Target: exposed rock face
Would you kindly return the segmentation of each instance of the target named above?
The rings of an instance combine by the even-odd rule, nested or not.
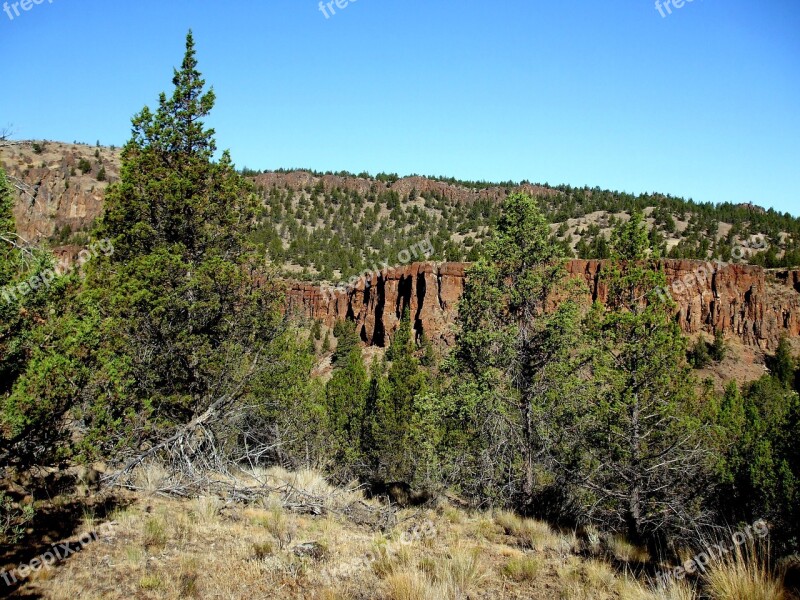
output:
[[[479,200],[501,201],[511,192],[524,192],[534,196],[547,196],[560,195],[561,192],[540,186],[525,184],[511,188],[492,186],[481,189],[473,189],[418,176],[403,177],[393,182],[387,183],[356,177],[329,175],[318,177],[306,171],[295,171],[291,172],[269,172],[254,177],[256,184],[268,189],[274,187],[292,189],[296,190],[314,186],[321,182],[325,189],[330,190],[337,188],[349,191],[355,191],[364,196],[370,193],[378,193],[389,190],[397,192],[401,198],[407,197],[414,189],[419,193],[433,193],[449,199],[464,203]]]
[[[680,260],[665,260],[660,263],[669,283],[668,292],[678,305],[676,319],[685,333],[721,331],[729,336],[738,338],[745,344],[769,351],[776,347],[781,335],[800,337],[800,271],[769,272],[755,266]],[[338,319],[349,319],[357,323],[362,340],[369,345],[385,346],[398,326],[404,310],[408,307],[417,335],[425,334],[432,341],[449,345],[453,343],[458,301],[464,290],[466,265],[462,263],[418,263],[377,274],[345,291],[298,283],[292,284],[288,291],[288,304],[291,311],[319,321],[331,328]],[[586,282],[586,297],[603,302],[608,294],[601,276],[605,261],[572,260],[567,263],[568,273]]]
[[[57,228],[70,227],[73,232],[87,229],[102,212],[105,190],[109,182],[117,179],[119,171],[119,153],[106,148],[96,148],[79,144],[64,144],[52,142],[41,142],[38,155],[32,148],[32,142],[0,148],[0,164],[5,170],[17,192],[17,201],[14,208],[14,215],[18,234],[29,243],[37,244],[53,235]],[[84,174],[80,168],[81,158],[92,168]],[[105,172],[105,181],[97,180],[102,168]]]
[[[357,323],[362,340],[370,345],[385,346],[398,327],[404,311],[408,309],[417,335],[424,333],[433,341],[448,344],[452,342],[454,335],[453,326],[456,315],[456,305],[463,291],[465,279],[465,265],[461,263],[416,263],[402,267],[389,269],[382,274],[375,274],[369,280],[363,279],[354,287],[345,291],[299,283],[292,284],[287,291],[287,299],[290,311],[319,321],[331,328],[338,319],[349,319]]]

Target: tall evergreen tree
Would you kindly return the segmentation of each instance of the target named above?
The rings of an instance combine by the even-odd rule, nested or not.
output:
[[[162,94],[155,114],[147,108],[133,118],[133,135],[123,151],[120,180],[108,189],[104,214],[95,234],[112,242],[114,253],[90,262],[83,292],[71,305],[58,334],[43,353],[37,365],[26,372],[25,396],[35,398],[40,406],[73,407],[72,435],[85,455],[110,454],[117,448],[140,448],[210,411],[232,417],[239,413],[230,409],[236,402],[250,407],[262,400],[253,396],[253,384],[274,353],[270,345],[281,329],[279,288],[268,273],[260,270],[246,242],[256,201],[249,186],[235,170],[226,152],[218,163],[213,161],[213,132],[202,123],[214,104],[214,93],[203,91],[204,83],[198,71],[192,34],[188,34],[182,68],[174,73],[172,97]],[[204,432],[230,442],[236,436],[222,431],[231,421],[222,417]]]
[[[370,404],[374,403],[374,414],[370,417],[371,429],[371,438],[375,446],[370,453],[373,475],[385,481],[412,481],[415,476],[414,467],[416,450],[410,443],[417,398],[426,391],[428,383],[426,375],[420,367],[418,359],[414,355],[414,344],[409,311],[406,308],[387,354],[387,359],[391,361],[385,385],[370,392],[376,392],[375,397],[370,399]]]
[[[331,436],[329,456],[333,459],[337,475],[344,481],[363,474],[365,458],[362,454],[363,439],[365,435],[365,426],[368,380],[360,346],[356,344],[349,347],[346,355],[340,353],[332,376],[326,386],[326,405],[328,430]]]
[[[614,261],[603,278],[610,290],[605,307],[596,306],[587,325],[597,351],[593,365],[597,396],[585,406],[581,435],[578,441],[581,459],[578,475],[585,494],[584,504],[591,507],[588,516],[601,522],[609,529],[624,531],[634,542],[655,542],[658,532],[684,533],[699,521],[697,498],[705,477],[706,457],[702,447],[700,413],[686,360],[685,340],[671,317],[671,306],[653,300],[654,290],[665,284],[664,275],[648,262],[648,236],[640,214],[634,214],[633,219],[614,230],[612,250]]]
[[[501,486],[513,490],[517,500],[529,510],[547,478],[539,476],[548,448],[549,416],[559,395],[569,384],[575,372],[563,367],[572,361],[579,313],[570,296],[560,248],[550,238],[548,224],[533,199],[524,195],[512,195],[504,202],[502,215],[484,257],[468,271],[466,288],[459,306],[460,325],[455,353],[456,369],[463,369],[470,376],[458,382],[456,396],[463,405],[460,412],[474,420],[467,429],[485,430],[477,437],[482,440],[475,449],[484,457],[478,460],[499,476],[510,477],[511,481],[482,481],[481,486]]]

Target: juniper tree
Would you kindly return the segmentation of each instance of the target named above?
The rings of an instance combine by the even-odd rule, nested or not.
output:
[[[601,277],[609,290],[605,307],[596,306],[587,323],[596,352],[593,364],[593,375],[597,396],[584,405],[579,437],[575,439],[580,461],[575,473],[584,492],[583,502],[588,516],[610,529],[624,531],[633,542],[653,541],[658,533],[687,534],[700,519],[698,497],[706,476],[707,457],[700,434],[702,425],[691,376],[686,361],[686,344],[677,325],[671,318],[671,306],[654,300],[653,291],[665,285],[665,276],[646,260],[649,253],[647,232],[640,214],[635,213],[629,222],[616,227],[612,240],[612,263]]]
[[[563,266],[563,252],[550,238],[548,224],[532,198],[516,193],[505,201],[499,221],[484,257],[468,270],[465,291],[459,306],[459,328],[453,368],[466,372],[456,385],[456,398],[469,421],[463,427],[480,431],[471,450],[481,455],[474,466],[494,475],[480,483],[481,493],[497,494],[486,489],[501,486],[527,509],[532,507],[534,495],[551,482],[549,476],[543,474],[548,457],[554,410],[560,394],[570,386],[576,373],[574,359],[579,311],[572,301]]]
[[[776,550],[782,553],[797,552],[800,547],[800,453],[797,442],[800,431],[800,397],[775,375],[764,377],[746,387],[743,394],[735,383],[729,384],[722,398],[716,420],[719,433],[721,459],[718,465],[718,475],[721,486],[719,499],[716,504],[723,518],[731,522],[752,521],[763,518],[771,523],[771,538]]]
[[[326,386],[326,400],[327,430],[330,436],[328,456],[341,479],[348,480],[363,473],[362,440],[364,436],[365,410],[368,382],[360,345],[356,344],[351,345],[343,344],[337,348],[337,358],[333,374]],[[354,328],[349,323],[339,327],[341,334]]]
[[[370,436],[373,446],[368,453],[373,476],[386,481],[412,481],[415,476],[415,456],[418,450],[410,443],[414,418],[417,413],[418,398],[427,391],[428,384],[427,377],[414,354],[414,345],[409,311],[406,309],[386,355],[390,363],[384,384],[371,386],[370,392],[375,394],[368,400],[371,412],[367,416],[370,427]]]
[[[123,150],[120,178],[107,191],[104,214],[94,234],[113,243],[114,254],[91,262],[81,297],[71,305],[72,327],[60,339],[77,340],[51,358],[67,362],[54,368],[50,381],[65,377],[72,385],[59,389],[43,381],[29,386],[29,394],[47,398],[67,396],[75,409],[75,431],[84,454],[110,453],[119,447],[137,448],[151,443],[211,410],[234,418],[233,403],[253,405],[252,383],[274,357],[270,344],[281,328],[278,308],[280,293],[270,274],[259,269],[246,241],[257,201],[249,186],[235,170],[227,152],[214,162],[214,132],[203,124],[215,100],[198,71],[193,37],[189,32],[182,68],[174,72],[172,95],[161,94],[155,113],[146,107],[132,119],[132,137]],[[235,443],[235,435],[221,431],[230,421],[220,418],[203,433],[220,437],[213,443]]]

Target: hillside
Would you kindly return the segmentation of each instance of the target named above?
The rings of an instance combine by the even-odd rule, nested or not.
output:
[[[329,174],[298,170],[261,173],[243,168],[264,200],[255,239],[268,257],[290,275],[304,280],[339,282],[377,266],[402,264],[404,252],[429,239],[432,249],[428,260],[459,262],[473,260],[498,214],[498,204],[511,193],[519,190],[538,198],[551,224],[552,234],[570,255],[583,259],[600,259],[608,257],[608,235],[615,224],[626,220],[635,208],[644,211],[652,242],[666,258],[713,259],[788,268],[800,264],[800,219],[752,205],[704,204],[660,194],[636,196],[606,190],[507,182],[500,184],[468,182],[420,176]],[[6,169],[17,190],[16,220],[20,235],[32,243],[47,240],[56,246],[82,240],[72,236],[86,230],[101,212],[105,187],[118,178],[120,153],[116,148],[39,141],[14,143],[0,148],[0,164]]]
[[[456,496],[424,507],[385,506],[356,487],[335,488],[314,471],[289,472],[280,468],[263,469],[241,474],[240,488],[254,494],[251,502],[242,502],[223,495],[207,495],[194,499],[167,498],[158,493],[167,483],[166,471],[152,464],[138,473],[134,492],[91,495],[83,515],[70,515],[59,536],[42,540],[43,554],[38,568],[11,564],[5,574],[11,598],[74,599],[253,598],[341,600],[441,600],[459,599],[550,600],[554,598],[608,600],[680,600],[692,598],[690,588],[701,585],[716,595],[725,592],[716,575],[733,572],[738,562],[719,560],[705,577],[696,572],[684,581],[672,580],[666,589],[655,590],[656,570],[673,571],[675,564],[648,565],[648,551],[617,537],[604,535],[593,528],[561,529],[502,510],[474,511],[458,507]],[[764,581],[757,589],[784,593],[781,584],[757,572]],[[733,543],[723,535],[716,542],[726,548]],[[69,549],[74,555],[67,560],[48,560],[65,554]],[[758,535],[751,535],[750,546],[761,543]]]

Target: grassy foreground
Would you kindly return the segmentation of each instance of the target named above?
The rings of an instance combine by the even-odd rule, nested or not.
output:
[[[79,531],[100,531],[92,542],[56,565],[32,571],[13,596],[71,600],[75,598],[286,598],[420,600],[486,598],[680,600],[700,597],[699,585],[713,600],[775,600],[792,597],[761,567],[740,556],[714,568],[705,580],[655,590],[651,579],[643,575],[646,552],[621,540],[588,533],[558,532],[546,524],[503,512],[467,512],[442,501],[434,508],[399,510],[388,527],[371,527],[344,516],[343,507],[356,505],[379,510],[379,502],[365,499],[358,489],[334,489],[314,472],[289,473],[278,468],[259,472],[259,479],[273,486],[289,484],[296,498],[274,492],[253,503],[236,503],[213,497],[174,499],[158,495],[162,474],[152,469],[139,474],[140,491],[125,495],[123,505],[101,521],[86,511]],[[303,514],[284,508],[305,495],[327,498],[322,516]]]

